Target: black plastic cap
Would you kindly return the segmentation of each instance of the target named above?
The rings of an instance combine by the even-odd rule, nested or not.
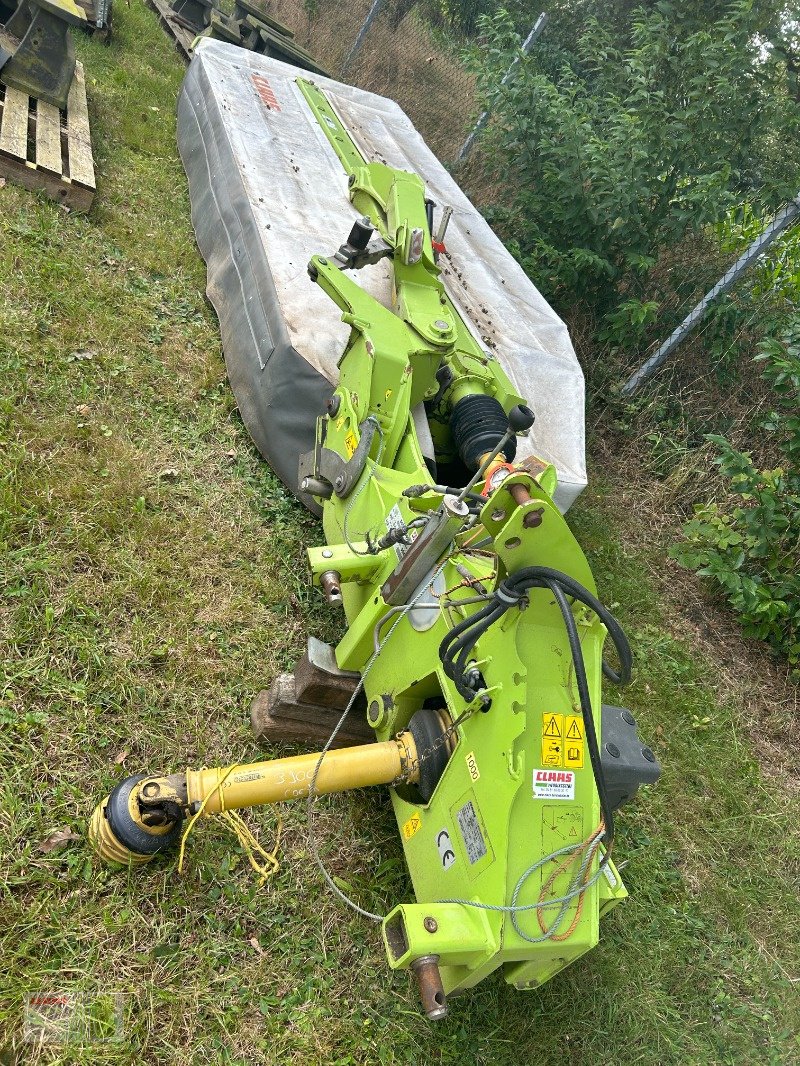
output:
[[[508,425],[516,434],[528,431],[534,423],[535,419],[535,415],[531,408],[525,405],[517,405],[508,412]]]
[[[173,847],[180,841],[183,817],[181,813],[168,832],[161,834],[149,833],[134,821],[129,811],[129,799],[132,792],[141,782],[146,779],[146,775],[135,775],[124,779],[116,785],[110,794],[105,809],[105,816],[117,841],[131,852],[141,855],[150,855]]]
[[[348,239],[348,244],[353,248],[362,251],[366,248],[372,236],[374,231],[373,227],[363,220],[359,219],[354,224],[350,232]]]

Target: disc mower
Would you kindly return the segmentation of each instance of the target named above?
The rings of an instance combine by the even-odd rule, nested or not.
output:
[[[615,818],[619,805],[658,777],[659,766],[627,709],[602,703],[602,678],[624,685],[633,665],[626,635],[599,598],[588,562],[554,500],[559,480],[553,463],[516,452],[548,396],[521,396],[491,349],[477,339],[441,279],[448,213],[434,206],[419,175],[365,157],[322,86],[301,75],[293,83],[346,175],[354,219],[350,233],[333,234],[330,245],[308,261],[306,285],[320,288],[350,327],[335,385],[317,419],[313,445],[299,458],[298,490],[321,510],[324,543],[307,551],[314,583],[329,603],[344,610],[346,633],[335,649],[336,666],[360,679],[326,746],[317,753],[231,766],[129,777],[98,805],[91,820],[90,841],[104,861],[140,865],[178,844],[186,817],[296,800],[367,786],[388,787],[415,897],[378,916],[346,900],[380,925],[390,968],[414,972],[428,1018],[443,1018],[448,1000],[498,969],[516,989],[535,989],[598,943],[600,917],[627,895],[615,861]],[[375,742],[337,749],[336,737],[361,699]],[[359,285],[359,270],[378,264],[392,271],[390,307]]]

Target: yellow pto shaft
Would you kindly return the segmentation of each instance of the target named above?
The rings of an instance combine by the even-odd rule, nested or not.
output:
[[[205,800],[204,812],[210,814],[226,810],[297,799],[307,796],[319,761],[318,752],[283,759],[229,767],[186,771],[186,780],[189,810],[193,810]],[[314,786],[315,793],[334,793],[351,789],[389,783],[406,774],[415,762],[415,746],[410,734],[405,732],[399,739],[328,751],[319,769]]]
[[[201,810],[208,815],[229,810],[308,797],[313,780],[315,794],[333,793],[361,787],[391,783],[401,778],[413,783],[419,778],[416,745],[410,732],[406,731],[394,740],[327,751],[321,762],[319,752],[277,760],[188,771],[183,775],[130,777],[121,782],[96,808],[90,822],[89,839],[98,856],[106,862],[138,865],[147,862],[158,852],[174,846],[180,838],[183,815]]]

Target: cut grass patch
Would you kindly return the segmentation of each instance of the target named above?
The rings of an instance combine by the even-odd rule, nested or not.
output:
[[[183,877],[169,858],[131,875],[111,873],[92,862],[84,837],[92,806],[125,774],[258,758],[248,723],[249,699],[277,673],[297,661],[309,632],[334,640],[339,626],[310,590],[303,549],[321,540],[319,525],[290,498],[249,443],[226,383],[215,319],[204,301],[205,270],[193,244],[186,186],[175,148],[174,107],[184,68],[152,12],[134,0],[115,12],[116,39],[109,49],[82,41],[98,164],[98,195],[90,217],[73,216],[10,185],[0,191],[0,357],[3,371],[1,520],[3,677],[0,716],[0,928],[4,964],[0,978],[0,1045],[9,1061],[83,1063],[517,1064],[522,1063],[791,1063],[798,1058],[798,810],[782,776],[764,774],[750,738],[752,712],[735,691],[718,692],[717,668],[664,607],[635,515],[599,485],[577,506],[573,524],[594,565],[602,595],[628,627],[637,653],[636,682],[623,696],[664,764],[663,781],[620,817],[618,852],[632,898],[603,921],[600,947],[537,992],[517,993],[495,977],[453,1002],[451,1016],[438,1027],[424,1021],[406,976],[390,974],[376,928],[345,912],[326,892],[308,851],[303,807],[286,807],[280,872],[260,889],[238,845],[211,821],[192,834]],[[389,800],[378,790],[322,802],[318,829],[327,863],[368,907],[383,910],[411,895]],[[124,997],[120,1042],[34,1048],[21,1042],[24,999],[57,990]],[[274,812],[246,815],[265,843],[273,839]],[[47,850],[53,834],[65,828],[79,836]]]

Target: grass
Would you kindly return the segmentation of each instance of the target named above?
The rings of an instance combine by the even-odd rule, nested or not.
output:
[[[454,1003],[450,1018],[433,1028],[422,1019],[405,975],[390,975],[376,929],[343,911],[325,891],[308,853],[303,808],[286,807],[280,873],[259,889],[242,853],[220,828],[206,824],[191,839],[184,876],[166,859],[127,877],[94,866],[83,838],[93,804],[124,774],[256,758],[247,715],[251,695],[299,657],[308,631],[331,640],[337,627],[308,589],[303,551],[322,531],[285,492],[249,443],[227,386],[215,321],[203,298],[205,270],[193,243],[185,181],[176,153],[174,107],[183,69],[152,12],[134,0],[116,11],[112,47],[80,43],[88,77],[99,192],[90,217],[77,217],[10,185],[0,190],[2,437],[0,638],[4,644],[0,715],[0,939],[0,1062],[404,1064],[789,1063],[798,1060],[798,778],[787,704],[770,720],[758,685],[779,683],[756,656],[743,679],[718,650],[691,622],[691,611],[665,589],[662,529],[649,536],[647,501],[620,495],[619,472],[605,465],[573,517],[604,596],[627,626],[637,652],[636,682],[624,696],[665,766],[661,783],[621,817],[619,851],[632,899],[603,921],[601,946],[538,992],[522,995],[493,977]],[[318,822],[329,865],[369,907],[384,908],[410,894],[387,796],[375,791],[332,800]],[[119,1042],[30,1047],[20,1039],[25,997],[61,990],[96,996],[122,995],[123,1033]],[[272,839],[273,813],[247,815],[264,840]],[[760,742],[766,729],[785,756],[782,764]],[[76,838],[51,846],[63,829]]]

